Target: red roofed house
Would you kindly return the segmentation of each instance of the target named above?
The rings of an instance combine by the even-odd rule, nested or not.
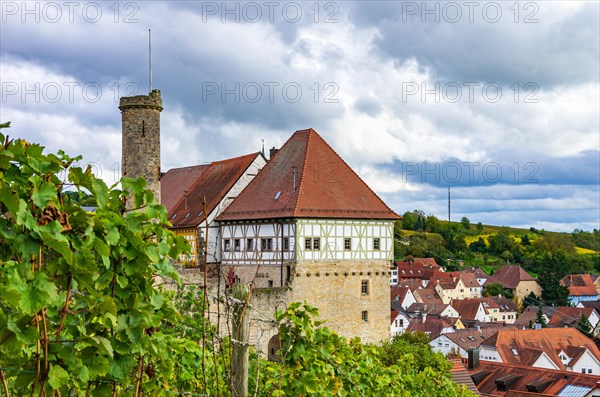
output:
[[[571,305],[575,306],[584,301],[598,301],[599,299],[598,291],[594,282],[590,274],[569,274],[564,276],[560,284],[569,288],[569,300]]]
[[[319,308],[321,317],[334,329],[344,336],[359,336],[365,341],[374,342],[389,339],[390,327],[389,297],[390,293],[389,273],[393,258],[393,222],[401,218],[385,204],[313,129],[296,131],[259,173],[227,208],[217,218],[222,238],[222,265],[232,267],[241,282],[254,282],[257,287],[291,287],[287,299],[291,301],[305,301]],[[254,277],[262,273],[263,277]]]
[[[193,249],[189,257],[179,257],[181,262],[197,265],[199,256],[203,253],[203,246],[198,244],[199,238],[207,242],[207,263],[219,263],[221,259],[221,244],[219,244],[219,226],[214,220],[238,195],[256,175],[266,162],[264,157],[260,152],[243,156],[196,166],[172,169],[161,176],[161,202],[167,209],[169,219],[172,225],[171,229],[178,235],[184,236]],[[204,236],[206,232],[206,223],[208,223],[208,239]]]
[[[574,328],[544,328],[537,330],[500,330],[481,344],[480,349],[480,360],[500,362],[511,364],[526,365],[533,367],[557,370],[564,370],[595,375],[600,375],[600,352],[593,341]]]
[[[564,306],[555,307],[555,311],[548,322],[548,327],[575,327],[584,314],[592,326],[593,335],[597,335],[599,333],[600,323],[600,316],[594,308],[583,308]]]
[[[506,265],[498,269],[490,278],[487,282],[496,282],[504,285],[504,287],[512,290],[514,295],[515,296],[522,300],[532,292],[537,296],[541,297],[542,289],[533,277],[532,277],[524,270],[519,266]]]
[[[391,300],[399,302],[402,308],[406,309],[412,304],[417,302],[412,292],[409,287],[403,286],[391,286]]]

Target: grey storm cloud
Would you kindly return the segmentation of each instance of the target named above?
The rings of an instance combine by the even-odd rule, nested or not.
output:
[[[314,127],[359,174],[399,213],[417,208],[444,217],[447,186],[454,190],[456,213],[489,223],[542,225],[558,230],[600,227],[598,208],[600,175],[599,52],[598,2],[431,2],[393,1],[371,2],[252,2],[153,2],[79,3],[71,23],[64,7],[59,19],[45,2],[27,3],[34,13],[23,14],[22,2],[3,2],[0,42],[0,118],[12,121],[11,133],[42,144],[52,151],[63,149],[72,155],[81,154],[110,182],[117,181],[120,158],[120,128],[119,97],[148,93],[148,29],[152,29],[153,87],[161,89],[165,108],[162,114],[162,165],[166,169],[255,152],[263,147],[281,146],[294,130]],[[478,5],[470,22],[466,3]],[[96,3],[102,9],[100,18],[92,14]],[[493,22],[496,5],[503,14]]]

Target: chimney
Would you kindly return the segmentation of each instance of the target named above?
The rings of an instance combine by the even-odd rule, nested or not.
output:
[[[479,349],[475,348],[470,348],[468,352],[468,369],[474,369],[478,368],[479,364]]]
[[[278,149],[277,149],[273,146],[269,151],[269,160],[273,158],[275,154],[280,150]]]
[[[427,313],[422,313],[422,323],[425,324],[427,316]]]
[[[151,190],[154,195],[156,201],[160,203],[161,196],[160,179],[161,174],[160,159],[160,114],[163,109],[160,91],[155,89],[147,95],[142,95],[120,98],[119,108],[122,116],[122,176],[129,178],[144,178],[147,183],[147,188]],[[134,205],[129,199],[126,206],[130,208]]]

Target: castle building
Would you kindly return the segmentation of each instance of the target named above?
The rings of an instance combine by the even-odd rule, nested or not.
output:
[[[393,256],[393,222],[399,218],[360,178],[323,139],[316,131],[309,129],[295,132],[291,137],[223,213],[216,218],[221,227],[222,245],[222,265],[232,267],[241,282],[253,282],[256,287],[280,287],[286,285],[291,287],[290,297],[292,301],[305,301],[318,307],[321,315],[333,329],[345,336],[360,336],[364,341],[375,342],[389,338],[389,277]]]
[[[295,301],[306,302],[319,308],[321,319],[340,334],[349,337],[360,336],[366,343],[390,339],[389,280],[393,257],[393,222],[401,218],[390,209],[313,129],[296,131],[279,150],[272,150],[273,157],[267,162],[262,154],[256,153],[202,165],[174,169],[160,174],[160,113],[162,106],[159,91],[155,90],[148,96],[121,98],[120,106],[123,122],[123,161],[124,177],[146,177],[149,186],[167,207],[169,219],[176,234],[184,235],[192,246],[193,255],[180,261],[201,263],[199,243],[207,245],[207,262],[213,264],[219,278],[225,273],[233,274],[237,282],[252,283],[255,288],[277,289],[284,304]],[[266,310],[276,310],[267,300],[254,303]]]

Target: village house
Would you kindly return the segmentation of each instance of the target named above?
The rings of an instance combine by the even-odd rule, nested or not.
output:
[[[542,289],[534,278],[519,266],[509,265],[505,265],[500,268],[492,275],[488,281],[502,284],[506,288],[510,289],[517,298],[521,301],[532,292],[537,296],[541,296]]]
[[[443,304],[443,301],[434,288],[424,288],[420,289],[414,289],[413,294],[417,303],[436,304]]]
[[[473,274],[481,286],[483,287],[488,280],[489,280],[490,276],[485,273],[481,268],[477,267],[470,267],[462,270],[461,273],[469,273]]]
[[[391,316],[391,321],[390,334],[392,338],[395,336],[403,334],[408,329],[411,319],[407,312],[401,307],[397,307],[394,303],[392,303]]]
[[[391,286],[391,300],[394,301],[399,302],[402,308],[407,309],[411,305],[417,302],[412,291],[411,291],[409,287],[397,286]]]
[[[563,370],[600,376],[600,351],[593,341],[574,328],[543,328],[538,330],[500,330],[481,344],[479,358],[481,360],[529,366],[537,368],[544,368],[554,370]]]
[[[451,301],[451,306],[458,312],[463,323],[467,320],[472,321],[489,322],[490,320],[488,312],[485,307],[483,301],[480,299],[459,299]]]
[[[413,303],[406,311],[410,314],[418,314],[422,315],[425,314],[429,316],[434,316],[440,318],[459,318],[459,314],[451,305],[447,304],[437,304],[417,303]]]
[[[444,318],[430,317],[425,314],[420,317],[418,317],[411,319],[407,332],[421,332],[426,334],[431,340],[442,334],[454,332],[453,324],[451,319]]]
[[[555,308],[555,311],[548,322],[549,327],[563,328],[566,327],[576,327],[583,314],[587,318],[592,328],[592,333],[595,337],[599,332],[600,324],[600,316],[594,308],[582,308],[566,306],[560,306]]]
[[[571,274],[564,276],[560,283],[560,284],[569,288],[569,303],[573,306],[577,306],[580,302],[589,301],[595,302],[599,300],[598,290],[596,285],[590,274]]]
[[[441,353],[447,356],[455,356],[464,358],[468,358],[468,353],[470,349],[479,348],[482,342],[498,332],[498,329],[494,328],[470,328],[466,329],[458,330],[454,332],[442,334],[429,342],[433,350]]]

